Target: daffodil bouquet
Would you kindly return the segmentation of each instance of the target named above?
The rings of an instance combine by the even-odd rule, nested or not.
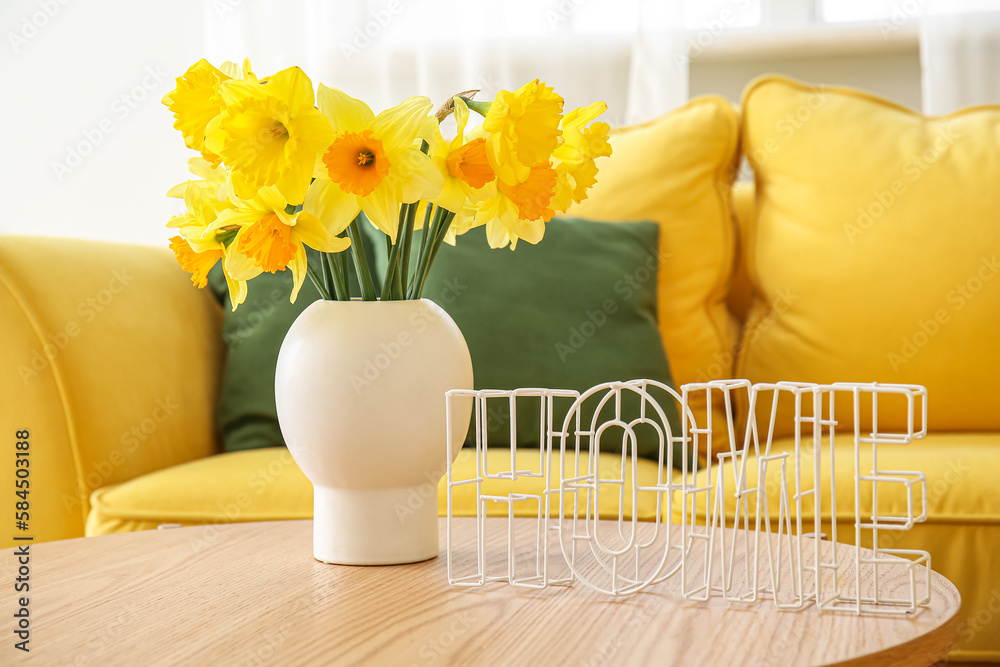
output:
[[[296,66],[259,79],[248,64],[224,63],[219,69],[202,59],[176,80],[176,88],[164,97],[187,146],[201,153],[188,161],[191,172],[200,178],[173,187],[167,195],[183,198],[187,211],[171,219],[167,226],[179,230],[170,243],[178,262],[200,289],[207,285],[207,274],[221,259],[234,311],[246,298],[248,281],[264,272],[292,270],[294,302],[307,274],[325,299],[351,300],[345,251],[351,251],[363,300],[376,300],[375,278],[366,259],[362,226],[370,224],[384,234],[389,259],[380,292],[382,300],[419,299],[431,265],[442,243],[455,243],[456,236],[484,224],[491,248],[515,247],[520,238],[533,245],[542,239],[547,220],[585,198],[597,175],[596,157],[611,155],[607,123],[594,121],[607,107],[602,101],[563,114],[563,99],[538,79],[513,92],[500,91],[492,102],[475,101],[475,90],[450,97],[435,113],[430,98],[416,96],[376,115],[365,103],[320,83],[316,94],[309,78]],[[442,134],[440,123],[454,113],[456,133],[449,141]],[[321,253],[319,267],[308,263],[305,245]],[[470,128],[473,112],[483,117],[482,124]],[[414,231],[422,229],[416,245]]]

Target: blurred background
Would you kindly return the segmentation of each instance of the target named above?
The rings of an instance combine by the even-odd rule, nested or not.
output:
[[[169,187],[188,178],[184,162],[190,155],[160,99],[189,66],[203,56],[215,64],[248,57],[259,76],[297,64],[312,78],[367,101],[377,111],[415,93],[438,101],[464,89],[483,89],[483,99],[537,77],[554,86],[570,107],[596,98],[608,101],[611,125],[643,122],[685,103],[692,96],[715,93],[737,102],[746,83],[762,73],[781,72],[810,82],[855,86],[925,113],[939,115],[972,104],[1000,102],[1000,0],[395,0],[174,0],[169,3],[140,3],[123,0],[4,0],[0,14],[5,43],[0,49],[0,74],[4,83],[1,179],[4,205],[0,233],[87,238],[160,245],[170,236],[162,225],[184,205],[163,195]]]

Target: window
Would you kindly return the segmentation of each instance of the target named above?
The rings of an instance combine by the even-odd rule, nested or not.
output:
[[[818,16],[824,21],[832,23],[855,22],[891,21],[896,22],[917,18],[925,14],[957,14],[975,12],[986,12],[1000,10],[1000,1],[996,0],[818,0],[819,6]]]
[[[721,27],[729,28],[734,27],[751,27],[760,25],[762,17],[761,6],[762,0],[685,0],[684,15],[685,25],[688,30],[696,31]]]
[[[889,19],[896,13],[902,16],[916,15],[920,13],[927,0],[819,0],[820,9],[819,16],[824,21],[833,23],[850,22],[868,22]]]

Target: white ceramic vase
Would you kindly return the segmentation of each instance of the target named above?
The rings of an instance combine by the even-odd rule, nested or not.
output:
[[[438,555],[437,484],[446,471],[445,391],[473,387],[472,361],[463,335],[449,315],[432,301],[422,299],[407,301],[316,301],[300,314],[287,333],[277,360],[275,392],[279,425],[291,455],[314,486],[314,557],[322,562],[358,565],[401,564],[429,559]],[[472,406],[469,400],[454,408],[450,426],[455,443],[465,441]]]

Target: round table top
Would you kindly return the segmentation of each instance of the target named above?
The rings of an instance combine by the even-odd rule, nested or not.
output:
[[[327,565],[312,559],[312,521],[297,521],[199,526],[42,543],[30,546],[30,653],[17,652],[9,635],[2,661],[84,665],[127,664],[366,664],[409,665],[466,664],[611,665],[615,664],[768,665],[928,665],[944,658],[957,641],[960,594],[946,578],[931,572],[932,604],[907,617],[883,617],[821,612],[812,604],[800,612],[779,611],[769,600],[742,606],[717,597],[701,603],[680,598],[671,579],[629,597],[610,597],[581,584],[530,589],[495,582],[471,589],[449,586],[444,551],[445,519],[440,520],[442,555],[426,562],[399,566],[365,567]],[[456,566],[475,563],[475,519],[455,519],[452,525]],[[506,553],[507,519],[487,519],[487,549]],[[17,609],[19,593],[6,583],[0,594],[5,615]],[[17,561],[9,548],[2,558],[5,580],[14,581]],[[536,522],[518,518],[516,526],[529,542]],[[884,575],[879,586],[898,587],[900,582]],[[854,547],[838,545],[853,562]]]

